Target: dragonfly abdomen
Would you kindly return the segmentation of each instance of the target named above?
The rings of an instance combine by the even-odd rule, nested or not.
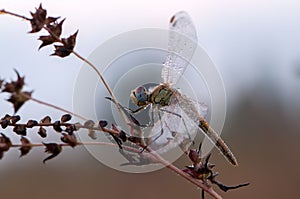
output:
[[[221,152],[226,158],[230,163],[236,166],[238,165],[237,160],[234,155],[226,144],[214,130],[210,127],[208,123],[204,118],[200,118],[199,125],[199,126],[206,135],[212,140],[215,145]]]

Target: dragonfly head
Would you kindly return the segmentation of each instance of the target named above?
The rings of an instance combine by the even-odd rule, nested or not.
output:
[[[137,87],[136,89],[131,91],[131,93],[130,97],[133,102],[138,106],[142,106],[148,104],[148,93],[145,87],[141,86]]]

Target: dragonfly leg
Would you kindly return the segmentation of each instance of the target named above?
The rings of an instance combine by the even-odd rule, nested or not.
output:
[[[153,139],[155,140],[150,141],[152,142],[147,145],[149,146],[153,143],[160,137],[163,135],[163,126],[161,118],[160,109],[158,109],[158,115],[161,127],[160,134],[155,138]],[[151,121],[153,122],[151,122],[154,127],[154,112],[151,104]],[[142,151],[143,152],[147,147],[148,146],[145,146]]]

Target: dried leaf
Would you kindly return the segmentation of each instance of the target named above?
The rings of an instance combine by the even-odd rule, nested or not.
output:
[[[66,114],[61,117],[61,122],[67,122],[71,120],[72,118],[73,117],[69,114]]]
[[[77,140],[76,136],[73,134],[72,135],[68,134],[62,133],[61,141],[65,143],[68,143],[71,147],[75,147],[77,144],[78,143]]]
[[[30,151],[32,147],[33,146],[28,146],[31,144],[29,140],[26,138],[22,136],[20,141],[21,141],[22,146],[21,146],[19,150],[20,150],[21,153],[20,156],[21,157],[28,154]]]
[[[27,134],[27,129],[25,124],[20,124],[15,126],[14,125],[13,132],[14,132],[19,135],[26,136]]]
[[[42,143],[44,144],[46,148],[45,149],[45,153],[47,153],[51,154],[51,155],[44,159],[43,162],[45,165],[46,161],[47,161],[55,157],[60,154],[60,153],[62,150],[62,146],[56,143]]]
[[[38,131],[38,134],[43,138],[45,138],[47,136],[46,129],[41,126],[40,127]]]
[[[33,33],[38,32],[42,29],[46,22],[46,18],[47,12],[46,10],[42,8],[42,4],[41,3],[38,9],[37,8],[35,13],[29,12],[31,13],[32,19],[30,19],[31,25],[32,30],[28,33]]]

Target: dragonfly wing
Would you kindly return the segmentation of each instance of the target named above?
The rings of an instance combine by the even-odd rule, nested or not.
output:
[[[199,127],[202,131],[218,149],[229,162],[234,165],[238,165],[237,161],[234,155],[231,151],[230,149],[222,139],[207,122],[197,109],[197,108],[191,99],[179,93],[179,91],[175,91],[176,93],[172,94],[176,96],[176,100],[182,109],[195,124],[199,125]]]
[[[197,36],[196,29],[189,15],[186,12],[182,11],[177,13],[171,18],[169,26],[170,33],[169,34],[168,49],[168,53],[163,67],[161,76],[164,83],[168,83],[173,86],[179,79],[184,72],[190,61],[193,55],[197,45]]]
[[[152,130],[152,131],[155,136],[151,136],[150,143],[151,148],[155,150],[160,153],[166,152],[185,143],[187,144],[191,144],[193,138],[197,131],[197,127],[193,121],[191,121],[184,111],[180,109],[180,105],[174,103],[160,109],[161,119],[162,123],[159,121],[156,122]]]

